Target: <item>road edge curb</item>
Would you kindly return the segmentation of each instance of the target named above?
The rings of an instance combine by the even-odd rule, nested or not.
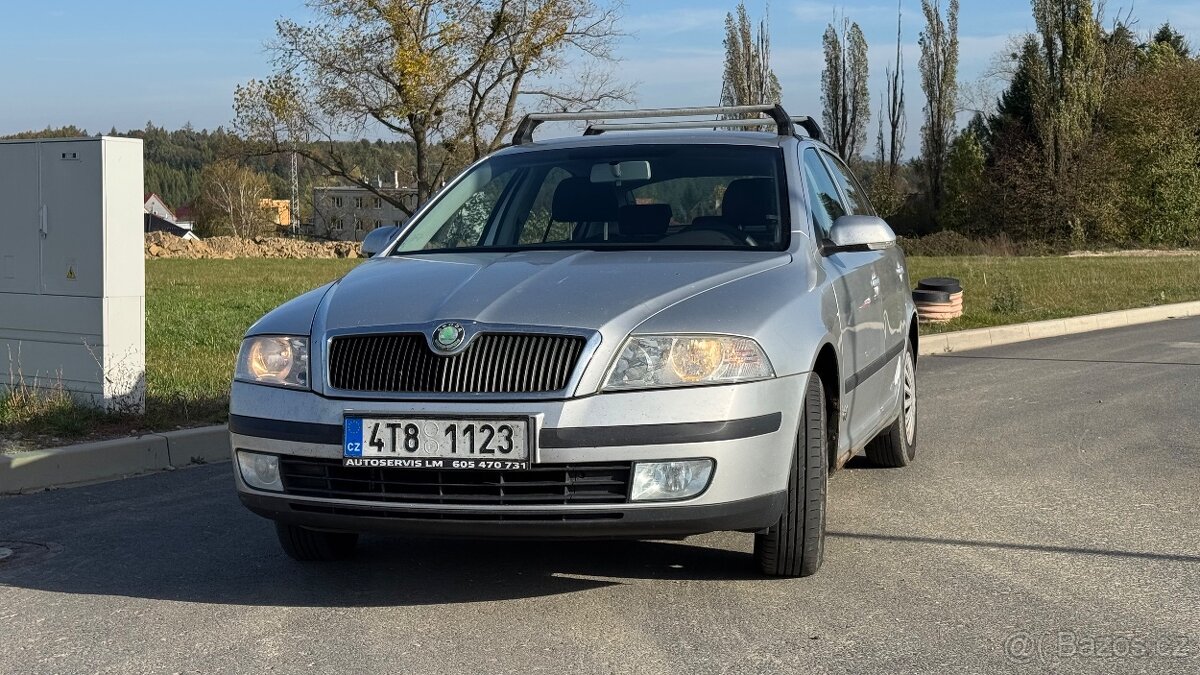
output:
[[[231,455],[227,425],[218,425],[168,432],[146,434],[130,438],[122,438],[0,456],[0,495],[29,493],[49,489],[124,478],[155,471],[168,470],[229,460]]]
[[[1049,320],[919,336],[919,354],[924,355],[943,354],[1047,338],[1090,332],[1098,330],[1136,325],[1172,319],[1200,316],[1200,300],[1180,303],[1124,310]]]

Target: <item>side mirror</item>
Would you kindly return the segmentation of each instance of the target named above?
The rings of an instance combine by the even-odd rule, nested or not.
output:
[[[388,246],[400,231],[400,228],[396,226],[382,226],[371,231],[364,238],[361,244],[361,253],[363,257],[372,257]]]
[[[896,235],[890,227],[883,219],[873,216],[848,215],[838,218],[834,223],[829,234],[829,240],[825,247],[825,253],[833,253],[845,251],[858,251],[877,250],[889,248],[896,244]]]

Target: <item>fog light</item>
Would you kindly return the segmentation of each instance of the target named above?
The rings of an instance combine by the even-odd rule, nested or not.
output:
[[[278,456],[262,454],[238,450],[237,454],[239,466],[243,480],[250,486],[258,489],[274,491],[282,491],[283,487],[280,478]]]
[[[695,496],[707,488],[713,467],[713,460],[708,459],[689,460],[635,464],[631,500],[639,501],[675,500]]]

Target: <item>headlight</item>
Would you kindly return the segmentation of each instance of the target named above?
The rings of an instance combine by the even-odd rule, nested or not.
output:
[[[608,390],[620,390],[705,384],[723,384],[770,378],[774,376],[773,368],[759,345],[751,338],[716,335],[662,335],[658,336],[633,336],[626,343],[612,368],[604,388]]]
[[[245,339],[242,344],[235,372],[235,379],[251,382],[303,388],[309,388],[308,339],[300,337],[274,336],[259,336]]]

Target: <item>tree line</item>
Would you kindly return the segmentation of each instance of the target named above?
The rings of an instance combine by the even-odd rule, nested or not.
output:
[[[1034,32],[1013,38],[1012,49],[998,57],[996,71],[1005,81],[994,101],[967,101],[958,78],[958,0],[922,0],[916,74],[922,95],[918,147],[907,155],[905,19],[897,3],[895,45],[885,47],[884,88],[871,110],[869,44],[859,24],[843,13],[828,24],[822,37],[821,120],[826,140],[866,181],[873,202],[899,232],[912,235],[947,230],[978,238],[1001,236],[1065,246],[1196,245],[1200,238],[1200,64],[1184,37],[1166,24],[1152,35],[1140,35],[1130,12],[1109,21],[1091,0],[1030,0]],[[172,204],[200,204],[218,225],[230,219],[206,197],[215,181],[242,183],[239,193],[289,197],[291,160],[299,157],[299,183],[306,209],[313,184],[357,184],[408,212],[410,206],[386,190],[396,169],[422,203],[463,167],[505,145],[525,111],[597,108],[630,101],[630,89],[613,75],[622,4],[590,0],[309,0],[310,19],[301,22],[281,18],[268,48],[274,73],[236,87],[231,129],[170,131],[151,125],[123,133],[146,140],[147,191],[157,192]],[[718,101],[725,106],[780,101],[783,89],[770,64],[770,28],[767,18],[755,21],[740,2],[725,18],[725,61]],[[70,128],[36,133],[66,135],[83,131]],[[344,141],[381,135],[388,141]]]
[[[899,3],[894,57],[885,68],[873,157],[867,148],[870,111],[868,44],[859,24],[842,15],[828,25],[823,36],[822,120],[827,143],[866,178],[873,203],[901,232],[919,235],[946,229],[976,239],[998,237],[1049,244],[1052,248],[1123,246],[1194,246],[1200,243],[1200,63],[1184,36],[1165,23],[1151,35],[1139,36],[1131,11],[1117,17],[1106,27],[1103,7],[1088,0],[1031,0],[1035,32],[1013,37],[1011,51],[997,56],[997,71],[1005,85],[996,101],[986,101],[960,129],[956,124],[962,112],[973,107],[957,83],[959,1],[923,0],[917,69],[924,98],[919,154],[904,162],[905,128],[903,25]],[[736,31],[727,31],[725,83],[736,82],[731,72],[770,69],[745,50],[746,39]],[[744,2],[726,20],[738,26],[746,23]],[[755,97],[749,92],[744,98],[722,96],[722,103],[751,103]],[[769,43],[765,20],[751,41]]]

